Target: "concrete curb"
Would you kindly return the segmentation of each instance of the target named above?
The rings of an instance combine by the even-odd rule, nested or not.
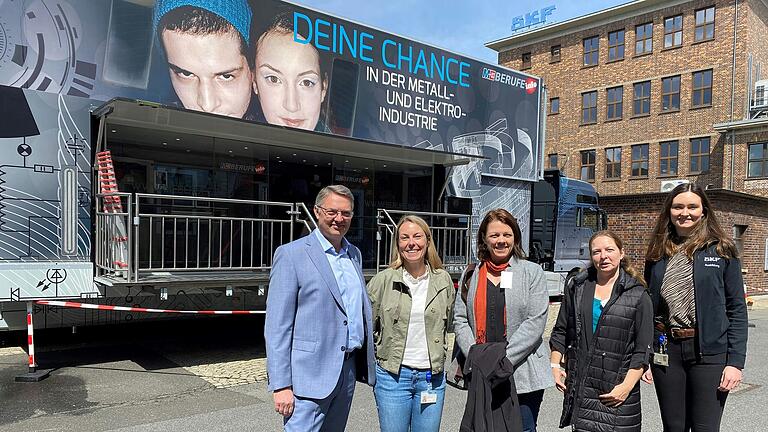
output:
[[[756,295],[751,295],[746,297],[747,305],[748,310],[759,310],[768,309],[768,294],[760,294]]]

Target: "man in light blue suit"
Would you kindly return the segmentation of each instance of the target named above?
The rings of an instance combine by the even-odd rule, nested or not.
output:
[[[268,293],[265,332],[269,388],[273,393],[275,410],[283,416],[285,431],[344,431],[347,422],[356,380],[374,385],[375,369],[370,302],[365,290],[361,252],[344,238],[350,226],[353,214],[354,198],[348,187],[335,185],[323,188],[316,198],[314,211],[319,227],[306,236],[278,248],[275,252]]]

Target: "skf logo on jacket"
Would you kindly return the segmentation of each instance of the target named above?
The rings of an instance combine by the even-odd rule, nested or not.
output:
[[[711,267],[720,268],[719,262],[721,259],[721,257],[706,257],[705,255],[704,259],[705,267]]]

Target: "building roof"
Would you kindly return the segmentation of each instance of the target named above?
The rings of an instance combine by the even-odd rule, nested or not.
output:
[[[716,131],[723,133],[728,131],[749,130],[747,131],[762,130],[768,128],[768,116],[755,119],[741,120],[714,124],[713,127]]]
[[[498,52],[504,51],[584,30],[601,26],[627,18],[651,12],[660,9],[690,2],[691,0],[634,0],[629,2],[568,20],[537,28],[533,30],[514,34],[508,37],[486,43],[485,46]]]

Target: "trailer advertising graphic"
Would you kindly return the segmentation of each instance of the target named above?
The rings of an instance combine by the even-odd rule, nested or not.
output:
[[[3,118],[0,128],[0,145],[4,149],[0,169],[0,301],[18,301],[31,298],[60,297],[77,294],[93,284],[93,269],[90,261],[91,253],[90,105],[87,99],[0,86],[0,114]]]
[[[447,194],[472,199],[475,229],[483,212],[501,206],[519,217],[526,246],[531,183],[541,176],[541,81],[537,78],[289,3],[275,0],[14,0],[0,0],[0,86],[22,90],[40,131],[7,132],[15,122],[0,118],[0,142],[5,148],[0,175],[0,262],[45,262],[46,271],[61,262],[90,264],[90,202],[73,205],[62,196],[74,185],[81,200],[90,199],[90,142],[94,127],[86,112],[113,98],[139,99],[177,108],[242,119],[251,122],[346,137],[391,145],[470,155],[469,163],[448,167]],[[41,188],[26,198],[39,199],[40,217],[24,216],[33,210],[15,205],[21,196],[7,185],[9,179]],[[76,151],[68,140],[80,140]],[[63,288],[62,282],[41,285]],[[1,294],[24,297],[23,292]],[[77,272],[68,271],[69,283]]]
[[[399,145],[469,153],[466,142],[454,143],[456,136],[470,133],[477,138],[480,153],[488,158],[482,169],[489,174],[530,181],[536,180],[539,91],[539,79],[284,2],[269,0],[159,0],[152,6],[129,1],[32,0],[0,2],[0,84],[105,101],[114,97],[134,98],[253,121]]]

